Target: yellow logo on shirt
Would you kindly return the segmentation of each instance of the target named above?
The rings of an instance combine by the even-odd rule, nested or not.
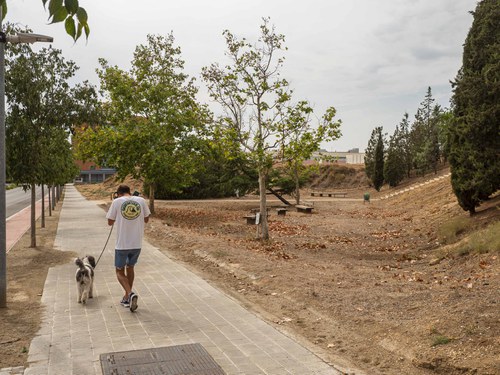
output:
[[[141,211],[141,207],[140,204],[132,200],[126,200],[121,206],[121,214],[125,219],[129,220],[133,220],[140,216]]]

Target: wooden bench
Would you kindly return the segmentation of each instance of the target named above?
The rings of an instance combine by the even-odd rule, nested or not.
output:
[[[297,211],[297,212],[312,213],[312,211],[314,208],[314,207],[303,205],[296,205],[295,207]]]
[[[332,197],[340,196],[338,197],[346,197],[348,193],[344,192],[311,192],[311,196],[316,196],[316,195],[321,197],[325,196]]]
[[[256,216],[255,214],[253,215],[247,215],[243,217],[246,219],[247,224],[251,225],[255,225],[256,221]]]
[[[277,214],[280,216],[285,216],[287,211],[287,208],[277,208]]]
[[[260,212],[260,208],[254,208],[250,209],[250,211],[252,214],[256,214],[256,213]],[[270,207],[266,207],[267,213],[269,217],[269,213]]]
[[[348,195],[347,194],[346,192],[333,192],[331,193],[333,197],[340,196],[344,198]]]
[[[256,224],[256,215],[259,214],[259,210],[257,209],[251,209],[249,215],[245,215],[244,217],[247,221],[247,224],[252,224],[252,225]],[[269,217],[269,207],[267,207],[267,217]]]

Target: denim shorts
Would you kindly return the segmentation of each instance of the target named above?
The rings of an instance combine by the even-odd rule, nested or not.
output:
[[[125,267],[126,266],[133,266],[136,264],[138,259],[141,252],[141,249],[137,249],[119,250],[115,249],[115,267],[121,269]]]

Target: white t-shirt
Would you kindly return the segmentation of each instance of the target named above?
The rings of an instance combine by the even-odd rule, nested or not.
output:
[[[142,197],[134,196],[123,196],[113,200],[112,204],[106,216],[107,219],[110,219],[115,221],[114,225],[117,231],[117,236],[115,249],[120,250],[141,249],[144,230],[144,218],[150,216],[150,211],[145,201]]]

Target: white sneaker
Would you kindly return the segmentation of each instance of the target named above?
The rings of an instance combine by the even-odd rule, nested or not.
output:
[[[130,311],[133,312],[138,308],[138,295],[132,292],[129,297]]]

